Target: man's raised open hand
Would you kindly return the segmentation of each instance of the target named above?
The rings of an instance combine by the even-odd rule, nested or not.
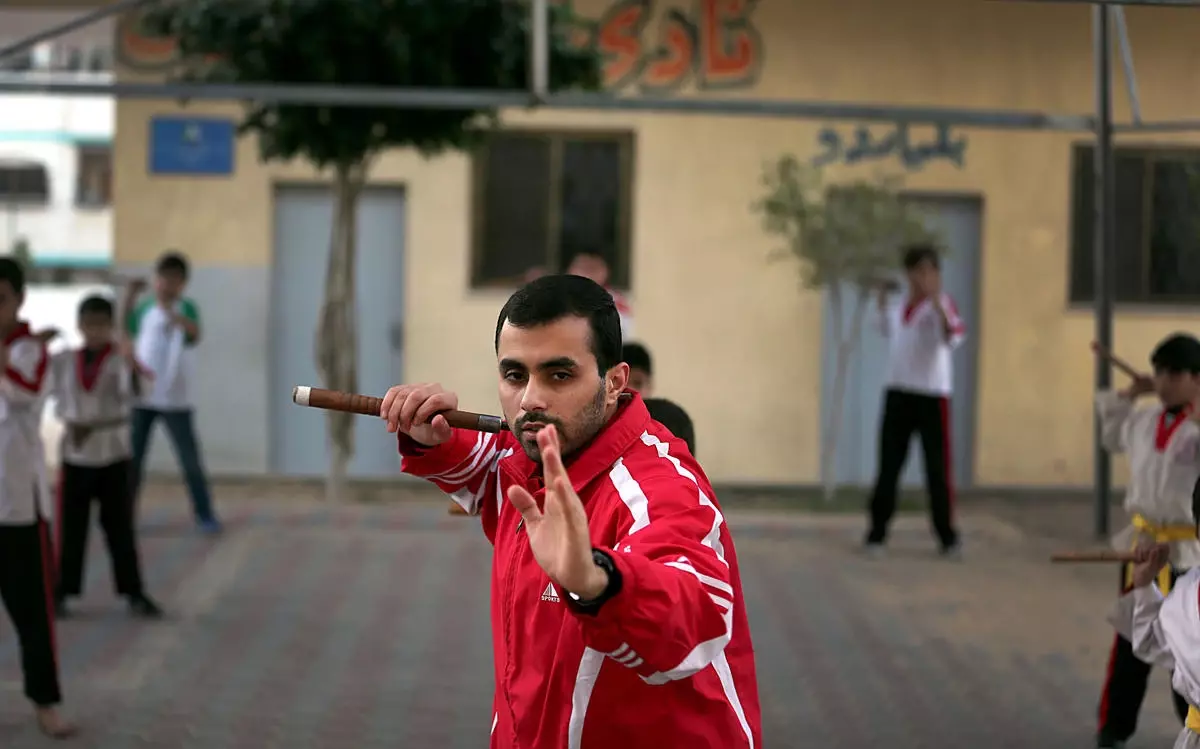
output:
[[[594,599],[603,593],[608,583],[608,575],[594,562],[586,512],[579,497],[573,488],[562,459],[557,431],[553,425],[548,425],[539,430],[537,437],[542,462],[545,487],[545,499],[541,510],[530,492],[522,486],[512,485],[507,493],[510,503],[521,513],[534,557],[548,576],[564,590],[584,600]]]

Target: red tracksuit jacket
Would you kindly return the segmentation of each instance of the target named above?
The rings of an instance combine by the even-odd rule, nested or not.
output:
[[[623,582],[621,590],[592,615],[576,611],[538,565],[505,492],[514,482],[527,487],[540,500],[544,493],[538,469],[508,432],[496,435],[455,429],[453,439],[435,448],[423,449],[401,436],[402,471],[430,480],[468,510],[481,516],[484,531],[495,547],[490,594],[496,689],[490,749],[757,749],[761,744],[761,721],[753,652],[733,543],[708,480],[684,444],[651,418],[640,398],[635,397],[567,467],[574,486],[588,513],[593,547],[610,551]]]

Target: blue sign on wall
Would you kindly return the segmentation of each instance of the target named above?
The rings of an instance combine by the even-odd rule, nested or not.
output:
[[[151,119],[148,157],[150,174],[159,175],[210,175],[223,176],[232,175],[234,171],[236,136],[236,125],[233,120],[218,118],[168,116],[156,116]]]

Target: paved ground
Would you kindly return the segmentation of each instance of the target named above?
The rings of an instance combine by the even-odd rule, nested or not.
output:
[[[222,497],[230,531],[216,542],[194,536],[175,490],[158,490],[164,497],[147,501],[143,547],[150,588],[172,612],[167,622],[133,622],[110,596],[104,560],[95,544],[82,617],[62,624],[59,631],[68,704],[87,730],[72,746],[100,749],[270,749],[403,749],[485,747],[490,715],[491,676],[486,583],[489,548],[472,520],[447,516],[444,503],[421,497],[407,504],[354,504],[332,509],[305,499]],[[1090,523],[1088,506],[1004,505],[964,510],[968,558],[960,565],[935,559],[924,517],[902,517],[888,561],[870,561],[854,555],[859,517],[730,510],[759,661],[766,747],[862,748],[875,745],[906,749],[1087,747],[1110,634],[1103,620],[1112,594],[1112,569],[1052,567],[1043,561],[1053,539],[1080,535],[1068,527]],[[15,644],[6,621],[0,621],[0,748],[27,749],[51,745],[34,734],[19,689]],[[1169,746],[1174,736],[1166,680],[1157,675],[1134,747]]]

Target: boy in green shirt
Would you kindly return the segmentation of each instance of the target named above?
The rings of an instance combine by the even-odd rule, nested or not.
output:
[[[200,342],[201,332],[199,310],[194,301],[183,296],[189,273],[188,261],[180,254],[172,252],[162,256],[156,264],[153,295],[137,300],[146,283],[139,281],[130,285],[125,302],[127,331],[133,343],[136,360],[153,375],[132,414],[132,442],[133,460],[132,495],[136,497],[142,479],[150,434],[155,421],[161,418],[175,447],[180,462],[198,526],[206,533],[219,533],[221,527],[213,509],[207,480],[201,458],[200,445],[195,432],[190,390],[194,364],[194,347]]]

